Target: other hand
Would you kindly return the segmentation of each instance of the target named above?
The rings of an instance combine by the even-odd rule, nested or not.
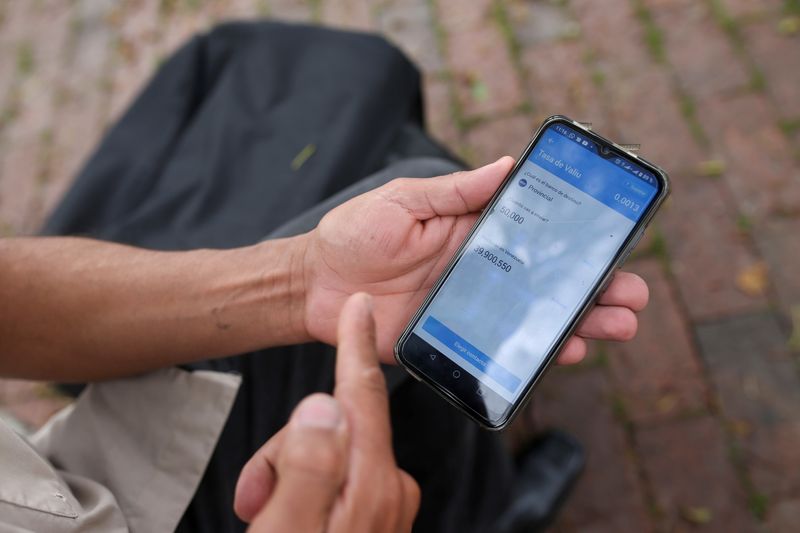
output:
[[[251,523],[252,532],[290,531],[300,533],[326,531],[332,533],[403,532],[410,531],[419,506],[419,490],[416,482],[396,465],[392,447],[387,391],[376,353],[371,298],[365,294],[350,296],[343,306],[338,327],[338,345],[334,396],[315,394],[303,400],[294,411],[288,424],[264,445],[243,468],[236,490],[235,509],[240,519]]]

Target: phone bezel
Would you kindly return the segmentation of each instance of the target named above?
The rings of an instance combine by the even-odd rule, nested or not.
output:
[[[625,261],[645,229],[670,193],[670,185],[667,173],[659,167],[590,130],[581,124],[563,115],[555,115],[546,119],[538,128],[522,153],[458,248],[395,344],[394,351],[396,362],[414,377],[430,386],[440,395],[486,429],[498,431],[507,427],[530,399],[533,391],[567,341],[593,306],[614,273]],[[588,297],[572,321],[557,340],[553,348],[537,369],[515,402],[508,402],[509,406],[498,421],[491,420],[476,411],[464,400],[442,384],[419,372],[402,354],[403,347],[422,316],[434,299],[464,252],[465,245],[479,229],[496,204],[511,178],[515,176],[546,129],[558,122],[570,128],[576,129],[602,147],[608,147],[613,153],[652,172],[659,183],[659,191],[647,210],[631,231],[607,269],[592,288]]]

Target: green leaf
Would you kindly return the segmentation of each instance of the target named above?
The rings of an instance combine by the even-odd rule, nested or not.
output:
[[[796,304],[791,307],[791,314],[792,332],[788,343],[790,348],[794,351],[800,352],[800,304]]]
[[[720,176],[726,171],[726,165],[724,161],[720,159],[712,159],[701,162],[697,167],[697,174],[703,177],[710,177],[715,178]]]
[[[290,165],[292,170],[295,171],[299,170],[306,162],[316,151],[316,145],[310,143],[305,146],[293,159]]]
[[[489,96],[489,90],[486,84],[480,80],[477,79],[472,81],[470,89],[473,99],[477,101],[482,102],[487,100]]]
[[[689,506],[681,509],[681,516],[687,521],[693,524],[700,525],[704,525],[710,523],[713,518],[713,513],[708,507],[700,506]]]
[[[787,16],[780,19],[777,26],[777,30],[781,35],[788,36],[792,36],[798,34],[800,31],[800,16]]]

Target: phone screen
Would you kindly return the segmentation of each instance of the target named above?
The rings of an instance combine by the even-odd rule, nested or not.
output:
[[[408,341],[426,354],[426,365],[446,369],[447,379],[455,384],[470,382],[492,412],[502,411],[518,400],[594,291],[662,187],[654,174],[619,152],[603,155],[601,146],[580,130],[560,122],[547,126],[472,235],[466,243],[447,278],[411,329]]]

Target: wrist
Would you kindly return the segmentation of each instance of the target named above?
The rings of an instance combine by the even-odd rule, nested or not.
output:
[[[314,340],[307,329],[307,297],[309,280],[307,276],[307,260],[310,243],[312,238],[310,232],[286,239],[290,249],[289,257],[290,303],[289,326],[294,343],[302,343]]]
[[[308,247],[309,235],[304,234],[294,237],[265,241],[254,246],[254,252],[260,265],[259,290],[263,310],[265,314],[263,324],[269,324],[271,331],[265,332],[269,337],[268,346],[305,343],[312,340],[306,325],[306,285],[305,264]]]

